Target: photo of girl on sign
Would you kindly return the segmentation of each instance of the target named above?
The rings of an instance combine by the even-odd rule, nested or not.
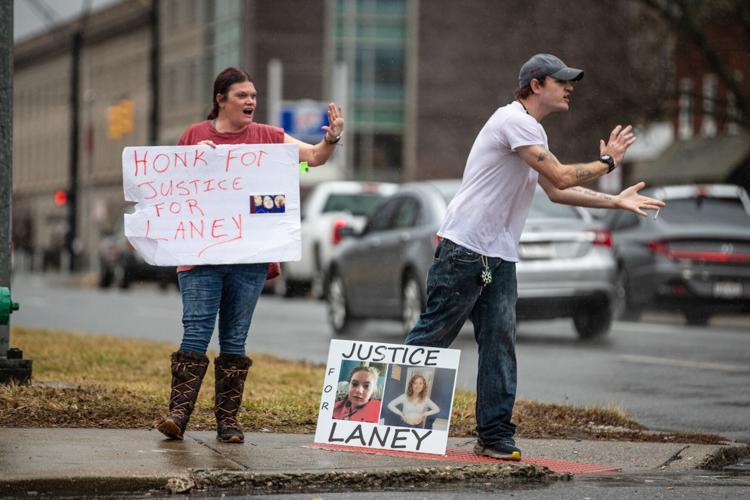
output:
[[[267,195],[250,195],[250,213],[253,214],[276,213],[285,213],[285,195],[281,194],[273,195],[269,194]]]
[[[439,430],[447,430],[452,402],[453,383],[455,378],[455,370],[411,366],[405,365],[390,365],[388,373],[388,386],[383,399],[388,402],[383,416],[385,425],[413,428],[421,428]]]
[[[351,362],[342,361],[341,373],[346,375],[345,379],[339,381],[336,404],[335,402],[332,419],[377,423],[380,415],[383,381],[381,376],[382,370],[373,364],[367,365],[363,363],[358,363],[351,369]]]

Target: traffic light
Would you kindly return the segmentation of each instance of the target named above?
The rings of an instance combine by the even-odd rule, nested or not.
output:
[[[111,139],[119,139],[126,135],[130,134],[134,128],[134,101],[131,99],[123,99],[107,108],[108,128],[108,134]]]
[[[54,202],[57,207],[61,207],[65,205],[66,205],[68,197],[67,192],[68,191],[62,190],[57,190],[54,194]]]

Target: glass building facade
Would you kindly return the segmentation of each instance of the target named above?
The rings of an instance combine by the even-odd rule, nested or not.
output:
[[[407,29],[407,0],[334,0],[335,5],[331,32],[334,61],[347,63],[350,73],[349,79],[351,99],[347,125],[350,129],[353,149],[350,172],[356,178],[374,178],[382,180],[398,180],[401,176],[401,169],[403,162],[403,135],[405,116],[405,72]]]

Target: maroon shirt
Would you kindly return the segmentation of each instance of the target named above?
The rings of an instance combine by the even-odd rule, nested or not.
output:
[[[178,141],[178,145],[194,145],[204,140],[210,140],[217,144],[257,144],[280,143],[284,143],[284,133],[283,129],[263,124],[251,123],[244,129],[238,132],[219,132],[214,127],[211,120],[206,120],[192,125],[187,128]]]
[[[210,140],[217,144],[257,144],[280,143],[284,143],[284,133],[283,129],[263,124],[251,123],[244,129],[237,132],[220,132],[215,129],[211,120],[204,120],[188,127],[183,133],[178,142],[178,145],[195,145],[204,140]],[[187,271],[195,267],[190,265],[177,266],[177,272]],[[269,279],[272,277],[269,272]],[[278,274],[276,270],[274,276]]]

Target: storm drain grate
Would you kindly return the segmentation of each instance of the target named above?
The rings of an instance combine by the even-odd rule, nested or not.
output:
[[[312,444],[305,447],[325,449],[335,451],[354,452],[388,456],[405,457],[442,461],[459,461],[477,463],[493,463],[499,460],[477,455],[472,451],[456,448],[448,448],[445,455],[439,455],[367,448],[328,444]],[[562,460],[524,457],[521,462],[544,466],[557,473],[567,473],[580,475],[621,471],[621,468],[605,465],[591,464]]]

